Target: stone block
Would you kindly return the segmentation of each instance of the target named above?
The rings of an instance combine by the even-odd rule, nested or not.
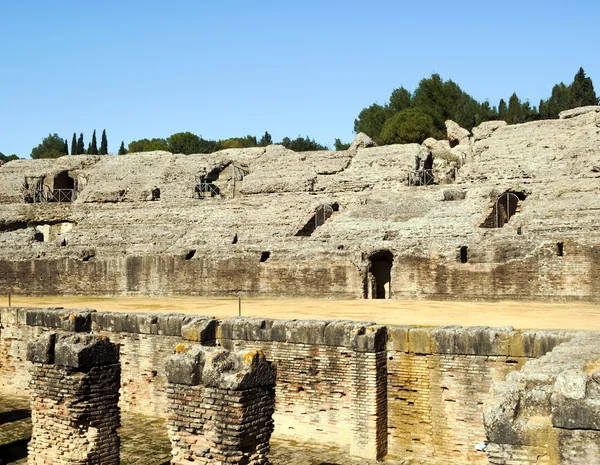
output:
[[[387,345],[387,350],[389,351],[408,352],[409,350],[408,336],[409,330],[413,328],[409,326],[388,326]]]
[[[4,325],[10,324],[14,325],[18,323],[18,316],[19,308],[15,307],[0,307],[0,321]]]
[[[60,308],[49,308],[45,309],[25,309],[25,316],[26,324],[30,326],[41,326],[49,328],[61,329],[66,331],[75,332],[88,332],[91,328],[91,315],[95,310],[86,309],[78,310],[71,310]]]
[[[54,354],[56,338],[56,332],[49,332],[44,334],[27,345],[27,360],[35,363],[50,364],[54,363]]]
[[[352,342],[352,348],[358,352],[369,353],[384,351],[386,349],[387,337],[387,327],[380,325],[366,326],[363,334],[358,335]]]
[[[93,367],[116,364],[119,364],[119,354],[118,347],[109,341],[106,337],[91,335],[82,335],[60,334],[56,338],[54,363],[57,365],[67,366],[79,370],[87,370]]]
[[[455,329],[455,338],[454,342],[455,348],[453,353],[460,355],[502,356],[509,356],[510,336],[513,329],[511,327],[501,328],[477,327],[465,327]]]
[[[457,333],[463,330],[463,328],[454,326],[447,326],[443,327],[433,328],[430,332],[433,353],[438,354],[455,354],[455,341]]]
[[[324,330],[324,344],[328,346],[341,347],[355,347],[357,338],[365,334],[366,328],[370,326],[376,326],[376,322],[355,322],[343,320],[338,321],[329,321]]]
[[[166,314],[164,315],[160,315],[158,319],[158,334],[168,336],[181,336],[181,330],[183,325],[183,321],[185,317],[183,314]]]
[[[432,354],[433,345],[432,338],[430,334],[431,329],[423,328],[410,328],[408,335],[408,348],[410,353],[421,354]]]
[[[219,325],[219,337],[222,339],[255,341],[273,341],[271,331],[275,320],[259,318],[235,317],[222,320]]]
[[[286,322],[286,341],[290,343],[297,343],[313,345],[320,344],[324,344],[325,339],[324,334],[325,329],[328,324],[328,321],[311,320],[306,320],[290,321],[292,320]]]
[[[175,350],[176,353],[167,359],[165,367],[167,378],[169,383],[194,386],[200,384],[202,378],[201,375],[205,361],[205,353],[201,346],[194,346],[186,344],[179,344]]]
[[[197,342],[204,344],[213,344],[216,338],[217,320],[213,318],[197,317],[193,317],[184,319],[181,329],[181,336],[188,341]]]

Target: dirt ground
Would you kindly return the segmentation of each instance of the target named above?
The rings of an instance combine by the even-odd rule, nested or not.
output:
[[[600,330],[600,304],[580,303],[551,303],[512,301],[488,302],[465,302],[410,300],[343,300],[241,299],[241,312],[243,316],[283,319],[347,319],[357,321],[374,321],[380,324],[395,325],[439,326],[446,325],[477,326],[511,326],[521,329],[575,329]],[[238,301],[234,299],[211,299],[189,296],[165,297],[101,297],[67,296],[27,297],[12,295],[12,306],[33,307],[92,308],[99,311],[181,313],[213,316],[219,318],[238,316]],[[7,297],[0,297],[0,305],[7,305]]]

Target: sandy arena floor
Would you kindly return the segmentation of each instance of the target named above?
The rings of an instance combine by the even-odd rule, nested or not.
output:
[[[600,304],[578,303],[551,303],[511,301],[491,302],[464,302],[401,300],[341,300],[241,299],[242,316],[284,319],[346,319],[358,321],[375,321],[380,324],[432,326],[453,325],[476,326],[511,326],[522,329],[575,329],[600,330]],[[12,295],[12,306],[42,307],[91,308],[101,311],[140,312],[172,312],[212,316],[222,318],[238,316],[238,301],[234,299],[210,299],[188,296],[166,297],[92,297],[70,296],[26,297]],[[8,299],[0,297],[0,305],[6,305]]]

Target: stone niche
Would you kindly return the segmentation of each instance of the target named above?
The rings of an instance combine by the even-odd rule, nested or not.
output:
[[[166,366],[168,381],[168,405],[167,409],[169,433],[172,446],[172,465],[214,464],[268,465],[269,442],[274,426],[272,418],[275,406],[275,390],[276,370],[259,349],[231,352],[221,348],[210,348],[197,345],[180,344],[172,357],[168,359]]]
[[[48,332],[27,346],[27,360],[31,362],[31,404],[33,431],[28,447],[28,465],[120,465],[119,451],[120,443],[117,429],[120,425],[120,411],[118,406],[120,379],[119,352],[117,346],[101,336]]]

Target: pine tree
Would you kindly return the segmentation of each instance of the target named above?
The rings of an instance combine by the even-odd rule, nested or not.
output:
[[[68,142],[66,138],[64,141],[64,144],[63,153],[65,153],[65,155],[69,155],[68,146]]]
[[[99,154],[98,153],[97,143],[96,136],[96,130],[94,130],[93,133],[92,139],[88,149],[88,154],[95,155]]]
[[[85,153],[85,150],[83,133],[80,133],[80,135],[77,144],[77,154],[80,155]]]
[[[123,155],[127,154],[127,150],[125,148],[123,140],[119,148],[118,155]]]
[[[569,108],[574,108],[591,105],[598,105],[599,101],[594,89],[591,78],[586,77],[584,69],[580,68],[574,78],[574,80],[570,87],[569,98]]]
[[[107,140],[106,131],[104,128],[102,135],[101,143],[99,153],[100,155],[104,155],[108,154],[108,145]]]
[[[77,153],[77,140],[76,133],[74,133],[73,136],[71,144],[71,155],[76,155]]]

